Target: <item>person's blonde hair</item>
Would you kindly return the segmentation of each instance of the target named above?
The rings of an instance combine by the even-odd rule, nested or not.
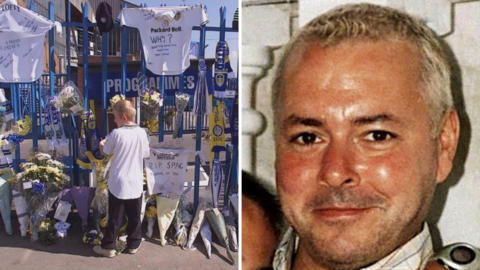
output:
[[[414,46],[420,55],[421,72],[420,76],[423,89],[421,95],[429,106],[431,124],[435,135],[442,119],[447,110],[453,106],[452,96],[450,88],[450,67],[439,37],[421,21],[405,13],[392,8],[368,4],[350,4],[339,7],[317,17],[301,28],[285,47],[274,75],[272,86],[273,93],[272,103],[275,119],[278,110],[280,94],[283,90],[285,73],[288,68],[298,65],[303,55],[310,45],[325,47],[331,47],[345,41],[405,41]]]
[[[128,100],[121,100],[117,102],[116,102],[113,107],[113,111],[119,115],[120,116],[122,116],[125,115],[129,121],[135,121],[136,111],[132,103]]]

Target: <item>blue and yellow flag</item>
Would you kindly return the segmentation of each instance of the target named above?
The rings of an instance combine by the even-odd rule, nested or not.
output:
[[[223,109],[225,105],[223,102],[217,100],[216,105],[213,111],[210,115],[209,120],[209,133],[211,137],[210,140],[210,149],[211,151],[210,164],[212,164],[214,152],[226,151],[225,143],[226,139],[225,138],[225,121],[224,116]]]

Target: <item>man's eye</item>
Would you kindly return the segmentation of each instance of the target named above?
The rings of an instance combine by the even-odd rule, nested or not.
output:
[[[317,136],[311,133],[301,133],[293,138],[291,141],[292,142],[303,145],[312,145],[310,144],[318,143],[320,140]]]
[[[396,138],[396,135],[390,132],[384,131],[371,131],[366,135],[365,139],[369,141],[375,142],[379,142],[389,140]]]

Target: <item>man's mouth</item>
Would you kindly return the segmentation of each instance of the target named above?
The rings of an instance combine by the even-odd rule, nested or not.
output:
[[[370,212],[374,208],[368,207],[328,207],[324,208],[319,208],[312,210],[312,214],[316,217],[326,221],[344,220],[351,219],[355,219]]]

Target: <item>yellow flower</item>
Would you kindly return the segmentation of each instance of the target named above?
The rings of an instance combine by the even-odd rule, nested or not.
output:
[[[145,212],[146,217],[155,217],[157,215],[157,211],[156,207],[152,206],[150,206],[150,208],[149,206]]]
[[[104,217],[100,222],[100,226],[102,227],[106,227],[107,225],[107,217]]]
[[[12,128],[14,132],[22,136],[24,136],[28,134],[32,128],[32,120],[28,115],[24,117],[26,118],[25,119],[17,121],[15,126]]]
[[[151,132],[157,132],[159,128],[159,124],[158,126],[159,121],[157,120],[151,120],[153,121],[148,121],[146,122],[148,130]]]
[[[106,186],[108,185],[102,182],[97,182],[97,186],[98,188],[106,190],[108,187]]]
[[[118,94],[116,95],[110,99],[110,103],[112,107],[115,103],[116,103],[121,100],[125,100],[125,96],[121,94]]]
[[[10,184],[14,184],[17,180],[17,178],[15,177],[11,177],[13,178],[8,179],[8,181]]]
[[[54,174],[56,176],[61,176],[61,172],[58,168],[52,167],[45,167],[46,172],[50,174]]]

